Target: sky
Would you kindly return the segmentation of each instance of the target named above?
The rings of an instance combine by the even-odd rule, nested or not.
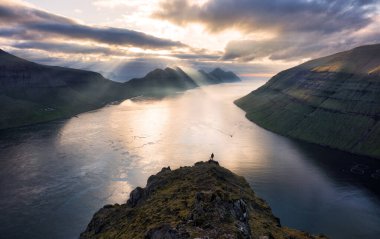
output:
[[[0,0],[0,40],[1,48],[16,55],[39,63],[72,67],[97,71],[114,80],[125,81],[135,77],[141,77],[154,68],[172,66],[181,66],[207,70],[217,67],[232,70],[243,77],[268,77],[280,71],[311,59],[350,49],[362,45],[380,43],[380,0],[215,0],[64,0]]]

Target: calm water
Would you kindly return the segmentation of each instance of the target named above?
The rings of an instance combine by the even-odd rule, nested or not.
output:
[[[380,230],[380,163],[370,159],[362,158],[285,138],[265,130],[246,120],[243,111],[233,105],[232,101],[264,83],[264,80],[213,86],[189,91],[184,94],[158,101],[125,101],[119,105],[111,106],[67,120],[0,132],[0,238],[77,238],[80,232],[84,230],[92,215],[104,204],[125,202],[131,190],[137,186],[144,186],[148,176],[169,165],[174,168],[207,159],[212,151],[221,164],[239,174],[245,176],[259,196],[268,201],[276,216],[280,217],[282,224],[315,233],[321,232],[334,238],[378,238]]]

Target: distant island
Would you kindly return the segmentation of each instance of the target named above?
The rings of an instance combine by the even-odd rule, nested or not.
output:
[[[241,81],[233,72],[226,72],[218,68],[209,73],[202,71],[195,71],[200,78],[190,76],[179,67],[154,70],[142,78],[130,80],[124,83],[115,82],[104,78],[101,74],[94,72],[69,68],[43,65],[28,61],[0,50],[0,129],[15,127],[70,117],[81,113],[99,108],[109,103],[139,96],[154,97],[163,97],[167,95],[205,85]]]
[[[358,154],[380,158],[380,44],[364,46],[318,59],[312,60],[293,68],[280,72],[261,87],[235,102],[240,107],[246,111],[247,118],[265,128],[283,135]]]
[[[247,239],[251,238],[270,239],[291,238],[298,239],[327,238],[323,235],[313,236],[308,233],[280,226],[280,220],[273,215],[270,208],[265,201],[257,197],[245,179],[220,166],[216,161],[211,160],[207,162],[199,162],[191,167],[184,167],[174,170],[163,168],[158,174],[150,176],[145,188],[138,187],[130,193],[130,197],[126,204],[106,205],[96,213],[85,231],[80,235],[80,239],[113,238],[137,238],[156,239],[160,238],[173,239],[208,238],[229,239]]]

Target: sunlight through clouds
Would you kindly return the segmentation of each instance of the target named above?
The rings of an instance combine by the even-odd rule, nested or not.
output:
[[[240,70],[242,74],[254,74],[257,68],[265,65],[268,71],[260,69],[260,74],[271,74],[312,58],[352,48],[359,45],[377,43],[380,39],[380,34],[377,29],[379,24],[379,5],[377,0],[364,1],[352,0],[319,1],[289,0],[278,1],[210,0],[90,0],[44,1],[40,0],[2,0],[0,4],[0,41],[3,49],[18,54],[23,57],[42,63],[51,62],[55,64],[97,70],[95,67],[101,67],[96,62],[107,62],[102,69],[109,65],[122,65],[123,59],[127,65],[134,59],[138,62],[142,59],[158,59],[149,64],[146,60],[141,61],[149,67],[159,67],[162,62],[183,64],[208,68],[223,65],[232,70]],[[308,21],[298,21],[302,17],[307,17]],[[341,38],[342,33],[346,38]]]

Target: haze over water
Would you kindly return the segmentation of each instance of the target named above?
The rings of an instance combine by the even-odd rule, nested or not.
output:
[[[244,112],[234,105],[233,101],[263,84],[264,80],[246,82],[212,86],[196,89],[161,100],[127,100],[118,105],[114,105],[65,120],[0,132],[0,237],[9,238],[77,238],[80,232],[84,230],[92,215],[105,204],[124,203],[135,186],[144,186],[148,177],[156,173],[163,167],[169,166],[173,169],[182,166],[189,166],[200,160],[207,160],[212,152],[221,165],[246,178],[257,194],[268,202],[276,216],[280,218],[283,225],[315,233],[323,233],[334,238],[376,238],[380,233],[380,180],[370,176],[380,169],[380,162],[296,141],[277,135],[259,127],[244,117]],[[362,171],[351,170],[360,163]]]

